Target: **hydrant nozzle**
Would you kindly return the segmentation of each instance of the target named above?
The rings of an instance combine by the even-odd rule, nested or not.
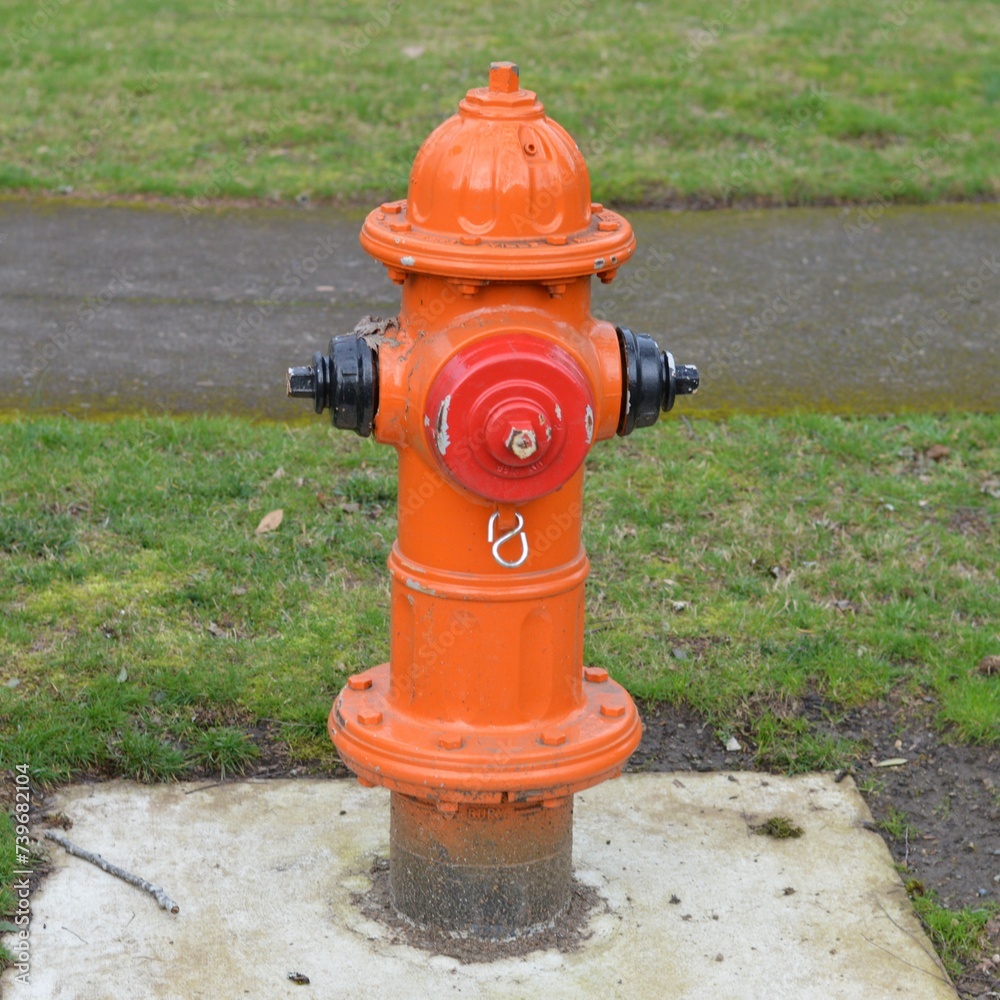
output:
[[[656,422],[661,411],[666,412],[673,408],[676,396],[693,394],[698,391],[700,380],[698,369],[694,366],[676,364],[670,351],[661,351],[655,340],[647,334],[635,334],[627,328],[621,327],[617,329],[626,385],[617,432],[619,436],[629,435],[636,427],[650,426]]]
[[[649,336],[596,319],[591,312],[592,278],[610,283],[635,252],[635,238],[626,218],[592,201],[586,164],[574,141],[521,84],[515,63],[490,66],[489,85],[468,91],[455,114],[429,135],[415,158],[406,198],[385,203],[367,215],[360,242],[401,288],[400,314],[383,332],[335,336],[327,353],[288,373],[288,395],[312,399],[317,412],[330,407],[334,424],[394,447],[398,454],[398,535],[388,560],[391,583],[390,661],[352,675],[334,703],[328,727],[342,759],[364,785],[382,785],[391,791],[390,888],[394,906],[409,918],[441,928],[490,937],[527,933],[567,909],[572,885],[573,795],[619,774],[642,736],[637,706],[604,667],[584,667],[584,587],[590,566],[582,544],[583,464],[595,444],[649,425],[699,384],[697,369],[679,364]]]
[[[333,425],[340,429],[353,430],[365,438],[372,433],[374,415],[377,408],[378,382],[377,354],[362,337],[350,334],[332,338],[327,356],[317,352],[311,365],[287,369],[286,394],[290,397],[312,398],[317,414],[330,407]]]

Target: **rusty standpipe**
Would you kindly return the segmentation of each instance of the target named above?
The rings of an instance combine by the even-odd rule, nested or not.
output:
[[[519,84],[516,64],[492,63],[487,87],[470,90],[454,115],[429,135],[415,159],[406,200],[385,203],[367,216],[360,242],[402,289],[399,317],[376,331],[335,336],[327,353],[288,373],[288,394],[313,399],[317,413],[329,407],[335,425],[397,448],[399,463],[398,537],[388,561],[392,581],[390,662],[352,675],[333,706],[328,727],[341,756],[363,785],[391,789],[390,888],[396,909],[424,925],[493,938],[530,933],[566,910],[571,895],[573,794],[619,774],[640,739],[641,725],[633,700],[603,669],[583,667],[584,584],[590,566],[581,543],[583,461],[594,443],[652,424],[681,395],[697,391],[698,371],[675,362],[651,337],[597,320],[590,313],[592,276],[609,283],[636,249],[632,229],[623,217],[591,201],[588,170],[574,141]]]

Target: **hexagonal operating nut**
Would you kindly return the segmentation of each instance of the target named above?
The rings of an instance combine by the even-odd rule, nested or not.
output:
[[[534,429],[512,428],[506,442],[506,446],[516,457],[523,460],[529,458],[537,452],[537,439]]]
[[[286,392],[288,397],[314,398],[316,388],[316,370],[311,366],[288,368],[286,380]]]

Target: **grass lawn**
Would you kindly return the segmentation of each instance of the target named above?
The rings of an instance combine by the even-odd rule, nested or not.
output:
[[[19,772],[43,787],[83,775],[161,780],[196,774],[233,775],[270,756],[309,769],[329,770],[336,758],[326,732],[327,713],[347,674],[388,658],[388,591],[385,559],[396,532],[394,452],[315,422],[291,427],[229,418],[125,418],[98,423],[53,417],[0,422],[0,768],[7,806]],[[952,739],[1000,746],[1000,636],[996,631],[1000,441],[1000,415],[846,419],[821,414],[719,421],[665,421],[653,430],[597,447],[590,461],[584,536],[593,564],[588,588],[587,663],[604,666],[637,696],[688,705],[705,716],[722,742],[736,734],[763,767],[791,772],[847,766],[871,749],[835,735],[838,712],[897,698],[932,701],[939,725]],[[929,896],[920,910],[939,948],[955,969],[975,957],[991,907],[944,910]],[[11,815],[0,808],[0,917],[13,911],[12,873],[18,866]],[[821,733],[795,710],[795,698],[817,692],[829,706],[831,726]],[[272,534],[254,534],[263,515],[281,507],[285,519]]]
[[[453,111],[467,87],[483,85],[489,60],[508,57],[521,63],[523,84],[540,92],[551,114],[571,131],[589,160],[596,198],[617,202],[797,203],[997,197],[1000,193],[1000,6],[988,0],[872,4],[858,0],[736,0],[710,7],[693,0],[609,7],[589,0],[519,0],[497,5],[445,0],[430,6],[390,0],[292,3],[288,0],[87,0],[7,0],[0,46],[0,189],[73,190],[79,195],[143,193],[195,197],[310,197],[367,203],[380,196],[403,195],[411,159],[426,134]]]
[[[325,718],[346,674],[388,658],[388,592],[385,560],[395,532],[394,452],[319,425],[286,426],[225,419],[124,418],[109,423],[43,417],[0,423],[0,770],[30,762],[36,781],[59,782],[82,772],[166,779],[196,768],[237,770],[252,759],[258,742],[279,741],[300,761],[332,762]],[[844,764],[858,748],[817,739],[786,708],[792,698],[814,690],[844,709],[902,691],[934,698],[941,722],[957,739],[1000,744],[1000,683],[977,665],[1000,650],[996,626],[1000,416],[888,420],[804,416],[665,423],[653,431],[598,447],[591,459],[585,524],[593,567],[588,592],[587,662],[606,667],[638,697],[686,703],[709,718],[722,738],[734,733],[756,745],[765,762],[793,771]],[[260,537],[253,532],[264,512],[283,508],[281,528]],[[926,456],[933,445],[949,449],[939,462]]]

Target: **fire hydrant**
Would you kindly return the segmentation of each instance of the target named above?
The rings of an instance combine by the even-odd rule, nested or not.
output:
[[[429,135],[414,161],[406,198],[371,211],[362,227],[361,244],[402,288],[398,319],[362,322],[354,333],[333,337],[329,353],[288,372],[288,395],[313,398],[317,413],[329,406],[334,424],[398,449],[398,536],[388,561],[391,576],[391,662],[354,674],[334,703],[328,726],[341,757],[362,784],[391,790],[389,890],[396,909],[420,923],[486,937],[514,936],[545,925],[570,904],[573,794],[617,775],[641,738],[641,722],[631,696],[601,668],[584,667],[584,585],[590,565],[581,543],[583,461],[595,442],[653,424],[675,397],[698,389],[698,370],[678,364],[650,338],[591,316],[591,277],[609,283],[636,248],[627,220],[591,201],[587,167],[574,141],[520,85],[516,64],[492,63],[487,87],[470,90],[454,115]]]

